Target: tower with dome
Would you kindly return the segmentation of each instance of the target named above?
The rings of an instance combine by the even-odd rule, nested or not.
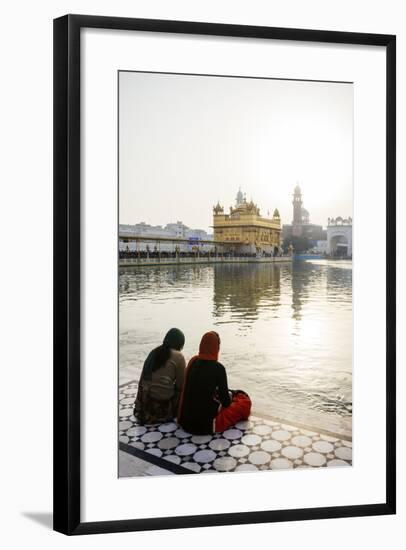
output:
[[[293,208],[293,218],[291,224],[284,224],[282,232],[285,245],[291,239],[295,240],[300,239],[308,241],[310,247],[321,241],[326,239],[326,232],[321,225],[311,223],[309,211],[304,208],[303,203],[302,191],[298,183],[296,185],[293,192],[292,204]]]

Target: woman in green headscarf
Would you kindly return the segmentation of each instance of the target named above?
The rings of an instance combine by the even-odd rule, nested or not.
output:
[[[145,361],[139,382],[138,391],[134,407],[134,413],[140,424],[152,424],[170,421],[176,416],[179,398],[182,389],[186,364],[182,352],[185,340],[184,334],[178,328],[172,328],[167,333],[161,345],[151,351]]]

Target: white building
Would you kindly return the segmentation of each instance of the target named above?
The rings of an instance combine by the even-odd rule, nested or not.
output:
[[[336,257],[352,257],[352,218],[350,217],[346,218],[338,217],[336,218],[328,218],[327,235],[327,249],[326,251],[328,255]]]
[[[142,250],[146,250],[148,246],[152,251],[161,238],[166,239],[159,242],[159,249],[162,251],[173,251],[176,243],[165,240],[173,238],[175,242],[178,239],[184,239],[188,241],[179,245],[180,251],[190,251],[194,246],[198,246],[201,251],[211,248],[208,243],[199,244],[200,241],[212,241],[214,236],[201,229],[192,229],[187,226],[180,220],[175,223],[168,223],[165,227],[159,226],[153,226],[142,222],[133,225],[127,224],[119,224],[119,231],[120,238],[119,243],[119,250],[127,250],[131,251]],[[140,237],[137,244],[135,241],[126,241],[122,238],[127,235],[133,237]],[[142,237],[148,238],[143,242]],[[156,244],[152,239],[157,238]]]

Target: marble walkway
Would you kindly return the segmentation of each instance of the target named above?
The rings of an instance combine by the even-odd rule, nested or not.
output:
[[[239,422],[229,430],[211,435],[195,436],[184,431],[174,422],[158,425],[138,425],[133,415],[133,405],[137,389],[137,383],[132,381],[121,386],[119,390],[119,475],[125,477],[129,475],[180,474],[247,471],[323,467],[339,467],[352,466],[352,441],[346,436],[287,423],[277,419],[254,414],[246,421]],[[149,468],[128,468],[130,461],[136,463],[141,464],[151,464]]]

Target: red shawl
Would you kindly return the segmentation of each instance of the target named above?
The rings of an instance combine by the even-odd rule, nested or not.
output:
[[[197,359],[210,360],[217,361],[219,353],[220,345],[220,337],[215,331],[211,331],[204,334],[201,340],[199,348],[199,353],[191,358],[186,369],[183,387],[180,398],[179,402],[178,413],[178,419],[181,415],[181,413],[183,402],[183,398],[188,378],[188,374],[193,364]]]

